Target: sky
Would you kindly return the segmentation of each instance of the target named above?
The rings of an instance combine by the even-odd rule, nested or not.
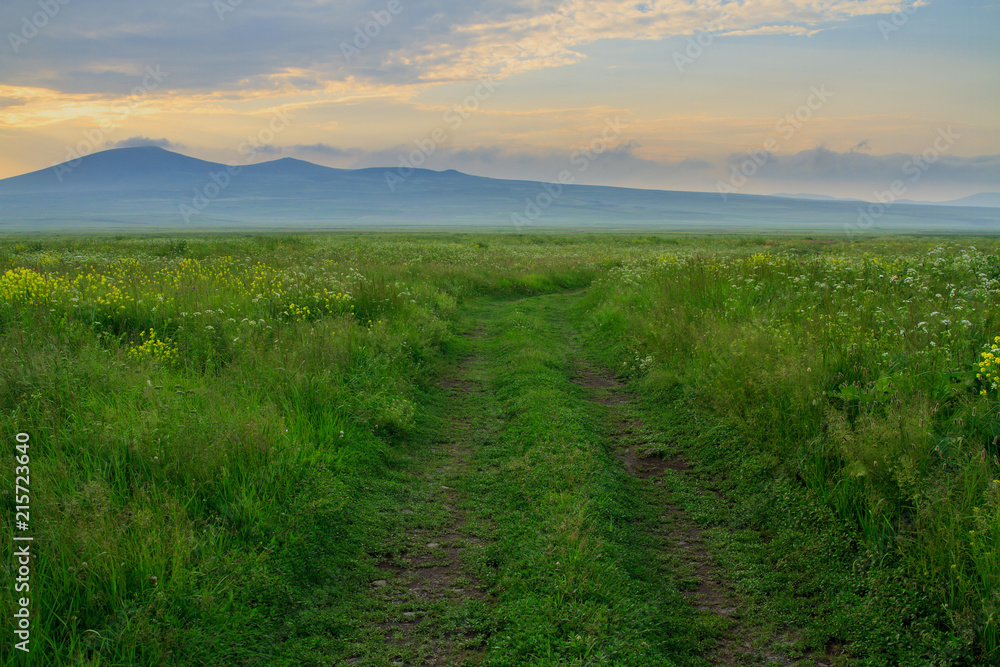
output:
[[[578,183],[673,190],[721,191],[751,194],[810,193],[874,200],[881,195],[939,202],[1000,188],[1000,0],[731,0],[198,0],[5,0],[0,8],[0,179],[115,147],[155,145],[207,160],[240,164],[291,157],[339,168],[378,167],[452,169],[483,176],[550,181],[569,169]]]

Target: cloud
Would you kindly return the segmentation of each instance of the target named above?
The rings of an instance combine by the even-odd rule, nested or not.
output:
[[[270,155],[278,155],[283,154],[284,150],[283,147],[266,144],[261,144],[253,147],[257,154]]]
[[[308,154],[331,158],[342,158],[355,157],[363,152],[358,149],[345,149],[322,143],[316,143],[305,145],[295,145],[288,148],[290,152],[298,154]]]
[[[922,0],[887,2],[875,0],[786,0],[782,2],[720,2],[716,0],[658,0],[630,6],[616,0],[552,0],[540,3],[535,0],[502,3],[489,11],[481,11],[470,22],[453,26],[451,37],[407,55],[427,79],[463,79],[491,74],[506,76],[533,70],[575,63],[583,58],[578,47],[606,39],[656,40],[708,31],[721,35],[810,35],[826,27],[854,17],[889,14],[907,7],[925,5]]]
[[[895,154],[873,155],[856,151],[838,152],[820,147],[786,156],[782,155],[772,156],[756,175],[761,178],[786,181],[800,181],[869,183],[874,187],[886,187],[894,181],[901,180],[908,183],[915,178],[923,185],[960,185],[995,186],[1000,180],[1000,155],[987,155],[968,157],[940,153],[930,147],[925,155]]]
[[[715,169],[715,164],[706,160],[695,158],[685,158],[678,163],[678,166],[685,169],[696,170],[696,171],[712,169]]]
[[[158,147],[166,149],[177,149],[184,148],[182,144],[172,142],[164,138],[159,139],[155,139],[139,136],[135,136],[111,144],[110,148],[148,147]]]
[[[466,22],[486,0],[428,0],[403,3],[405,9],[348,63],[339,45],[353,42],[356,27],[362,31],[372,19],[371,11],[384,9],[385,4],[350,0],[331,2],[324,0],[298,0],[286,3],[273,0],[221,0],[215,3],[202,0],[178,0],[167,5],[158,0],[103,0],[99,3],[71,3],[49,21],[43,30],[13,57],[0,57],[0,80],[11,85],[37,86],[65,93],[95,93],[123,96],[143,81],[145,66],[160,66],[170,74],[162,89],[208,93],[322,93],[331,83],[375,80],[384,85],[408,85],[418,78],[413,67],[405,61],[411,44],[433,44],[447,38],[452,25]],[[15,26],[38,10],[35,0],[13,0],[0,4],[0,25]],[[215,5],[233,6],[233,11],[218,15]]]
[[[286,3],[269,0],[248,0],[211,3],[201,0],[181,0],[167,5],[156,0],[106,0],[65,6],[15,57],[0,58],[0,79],[10,85],[36,86],[66,93],[125,95],[143,80],[145,66],[161,66],[170,74],[162,89],[185,91],[320,95],[332,85],[352,81],[392,86],[475,79],[490,73],[501,76],[575,63],[583,58],[580,48],[603,39],[657,40],[709,30],[721,35],[777,34],[800,35],[821,30],[854,17],[890,14],[902,8],[927,4],[919,0],[794,0],[746,2],[711,0],[651,0],[633,5],[614,0],[407,0],[386,25],[373,23],[372,11],[383,11],[386,4],[355,1],[302,0]],[[38,8],[33,0],[13,0],[0,6],[0,25],[16,26]],[[217,13],[218,4],[230,6],[234,11]],[[345,56],[345,45],[357,50]]]

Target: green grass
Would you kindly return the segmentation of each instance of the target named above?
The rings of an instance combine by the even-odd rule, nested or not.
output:
[[[642,544],[641,523],[651,510],[637,501],[636,482],[622,470],[610,451],[591,404],[570,380],[571,368],[566,350],[568,333],[558,324],[568,316],[567,299],[560,296],[509,302],[487,326],[493,407],[502,424],[490,440],[479,445],[479,473],[468,489],[495,527],[490,563],[496,569],[497,633],[491,642],[490,665],[703,665],[697,655],[705,632],[684,601],[673,581],[656,568],[657,556]]]
[[[420,631],[434,636],[472,629],[488,664],[699,664],[725,629],[684,602],[679,577],[647,530],[656,513],[642,487],[615,459],[605,415],[570,378],[579,363],[602,364],[630,382],[635,411],[664,455],[683,451],[696,466],[693,475],[670,475],[671,498],[695,520],[764,638],[796,629],[792,651],[818,656],[829,643],[846,646],[843,664],[980,665],[1000,657],[1000,393],[981,363],[1000,332],[1000,263],[996,239],[871,238],[855,243],[792,238],[529,235],[342,235],[17,239],[0,242],[0,428],[11,452],[3,469],[0,562],[13,575],[15,433],[30,434],[33,665],[326,665],[360,655],[370,664],[390,664],[394,654],[364,627],[385,611],[371,593],[377,565],[413,523],[397,510],[425,496],[418,478],[437,466],[433,444],[451,436],[446,417],[454,410],[469,412],[474,462],[457,482],[469,520],[485,542],[464,565],[488,586],[487,601],[452,619],[444,608]],[[487,391],[457,400],[442,393],[437,380],[471,355]],[[0,595],[0,627],[12,628],[17,595],[7,586]],[[7,637],[0,645],[4,664],[22,660]]]
[[[591,288],[587,304],[592,346],[603,351],[601,359],[635,381],[638,392],[670,407],[678,390],[707,415],[706,419],[732,431],[739,444],[732,453],[734,466],[751,451],[761,460],[759,478],[787,478],[789,488],[807,490],[844,528],[857,534],[854,560],[861,570],[856,582],[866,588],[866,604],[885,605],[915,622],[901,637],[866,638],[872,660],[902,651],[901,664],[967,664],[977,652],[982,660],[997,659],[1000,603],[1000,492],[997,438],[1000,433],[1000,397],[996,385],[976,374],[1000,327],[1000,271],[995,240],[974,246],[950,240],[874,239],[862,244],[822,246],[793,239],[718,252],[682,252],[624,263]],[[758,494],[754,503],[762,503],[772,496]]]
[[[0,246],[0,431],[29,433],[32,488],[34,664],[308,664],[346,653],[361,631],[354,610],[362,606],[376,561],[368,551],[397,529],[385,509],[405,494],[403,446],[429,436],[422,406],[453,326],[457,299],[481,293],[511,294],[582,286],[595,271],[574,243],[511,243],[496,251],[467,239],[255,237],[16,240]],[[3,534],[14,533],[14,463],[4,468]],[[17,598],[7,587],[0,605],[0,625],[10,628]],[[2,546],[5,567],[14,572],[12,541]],[[11,642],[0,645],[5,660],[14,656]]]

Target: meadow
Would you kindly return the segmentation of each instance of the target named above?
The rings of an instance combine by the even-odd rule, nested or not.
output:
[[[762,664],[774,650],[795,664],[978,665],[1000,659],[1000,246],[996,238],[580,235],[485,235],[469,234],[9,238],[0,242],[0,426],[4,438],[2,560],[8,582],[15,577],[15,434],[30,436],[32,653],[17,652],[7,632],[0,647],[4,664],[60,665],[581,664]],[[668,536],[650,528],[668,501],[705,537],[702,559],[744,614],[731,617],[694,602],[709,569],[686,570]],[[441,604],[385,594],[419,559],[401,534],[431,545],[458,532],[448,587],[457,597]],[[615,422],[643,423],[641,450],[649,461],[685,461],[656,480],[629,474]],[[8,585],[0,593],[0,626],[12,629],[19,595]],[[738,628],[753,650],[718,658]],[[632,397],[628,407],[603,399],[605,390]],[[468,458],[440,448],[453,440],[468,450]]]

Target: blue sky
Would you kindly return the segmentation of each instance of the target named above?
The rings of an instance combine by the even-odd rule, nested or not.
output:
[[[808,192],[869,198],[903,178],[910,198],[947,199],[1000,188],[1000,2],[821,0],[651,0],[639,3],[602,0],[372,0],[177,0],[13,0],[0,6],[0,178],[42,168],[81,153],[150,142],[205,159],[246,162],[290,156],[339,167],[393,166],[417,158],[423,166],[508,178],[553,180],[582,149],[594,157],[579,182],[651,188],[705,190],[731,187],[747,193]],[[274,124],[277,113],[291,121]]]

